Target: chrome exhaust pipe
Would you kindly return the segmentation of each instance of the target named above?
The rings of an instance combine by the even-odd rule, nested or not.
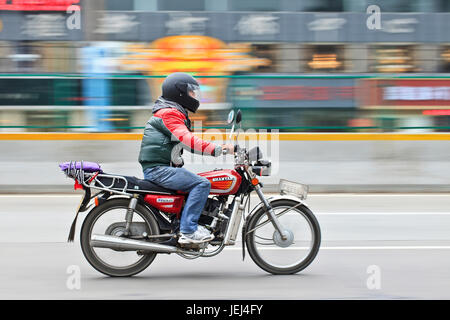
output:
[[[130,239],[109,235],[96,235],[98,234],[92,236],[90,243],[91,247],[103,248],[107,248],[120,250],[131,251],[135,251],[139,250],[146,251],[151,251],[161,253],[176,253],[182,251],[175,247],[171,246],[152,243],[140,240]]]

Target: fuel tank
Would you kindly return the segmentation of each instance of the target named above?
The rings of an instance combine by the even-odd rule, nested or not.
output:
[[[199,175],[208,179],[211,183],[211,187],[210,194],[221,195],[226,195],[235,194],[238,190],[242,180],[242,178],[235,170],[231,169],[219,169],[221,170],[216,170],[200,173]]]

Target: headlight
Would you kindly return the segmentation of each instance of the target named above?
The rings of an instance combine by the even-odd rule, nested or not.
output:
[[[301,199],[304,200],[306,199],[308,192],[308,187],[309,186],[298,183],[290,181],[284,179],[280,179],[280,184],[279,182],[280,190],[280,194],[283,195],[290,194],[296,196]]]
[[[256,165],[252,166],[252,171],[259,176],[270,176],[271,172],[271,165],[270,161],[266,161],[262,160]]]

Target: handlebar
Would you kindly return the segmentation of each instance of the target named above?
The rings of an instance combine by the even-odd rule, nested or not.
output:
[[[238,145],[234,145],[234,154],[236,154],[240,149]],[[228,150],[229,149],[222,149],[222,155],[225,155],[229,153]]]

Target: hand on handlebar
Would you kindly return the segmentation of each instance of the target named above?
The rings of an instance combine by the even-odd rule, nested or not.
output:
[[[222,147],[222,152],[224,155],[227,154],[234,154],[234,146],[230,144],[223,144]]]

